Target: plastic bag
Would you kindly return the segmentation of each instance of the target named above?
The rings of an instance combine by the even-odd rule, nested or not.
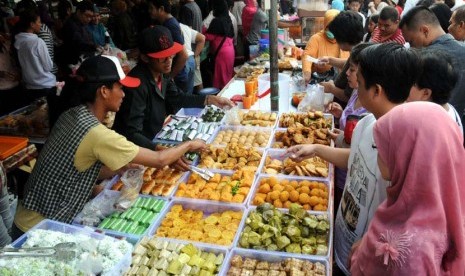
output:
[[[238,106],[235,106],[229,110],[226,111],[224,116],[225,124],[230,125],[240,125],[241,119],[240,121],[240,116],[239,112],[240,110]]]
[[[121,195],[116,202],[115,207],[119,210],[125,210],[131,207],[138,197],[139,196],[139,192],[143,183],[143,179],[144,169],[129,169],[122,175],[121,180],[123,183],[123,187],[121,191]]]
[[[92,227],[98,226],[101,221],[102,220],[116,211],[114,206],[117,199],[118,199],[118,195],[113,194],[108,192],[108,194],[105,189],[102,193],[104,194],[87,203],[86,204],[80,214],[75,219],[77,223],[87,226],[94,226]]]
[[[320,85],[310,85],[307,89],[307,93],[303,100],[299,103],[298,107],[298,111],[300,112],[317,111],[324,111],[324,102],[325,96],[324,91],[324,87]]]

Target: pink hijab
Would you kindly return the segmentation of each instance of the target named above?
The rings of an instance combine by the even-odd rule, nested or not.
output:
[[[246,37],[250,31],[251,26],[252,22],[254,16],[257,11],[256,0],[246,0],[244,1],[246,5],[243,9],[242,14],[242,19],[243,33],[244,37]]]
[[[389,168],[391,179],[391,186],[387,188],[387,199],[379,206],[367,231],[363,237],[360,245],[351,258],[351,275],[465,275],[465,151],[463,147],[463,137],[458,126],[439,105],[427,102],[414,102],[397,106],[378,120],[374,128],[374,136],[379,156]]]

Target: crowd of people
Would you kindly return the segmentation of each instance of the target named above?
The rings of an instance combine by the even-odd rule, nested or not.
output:
[[[320,82],[326,92],[336,96],[327,111],[335,116],[338,127],[329,133],[337,146],[299,145],[287,149],[287,154],[296,161],[318,156],[336,165],[334,243],[334,275],[465,275],[465,190],[459,187],[465,182],[465,158],[463,121],[465,117],[465,9],[461,1],[450,2],[403,0],[343,1],[334,0],[324,17],[324,28],[309,39],[302,58],[303,78],[307,83],[324,75],[333,75],[333,80]],[[260,0],[230,1],[223,0],[205,1],[184,0],[178,6],[167,0],[130,1],[116,0],[106,4],[112,13],[106,24],[100,23],[101,4],[84,1],[75,4],[61,0],[56,21],[51,20],[47,6],[28,0],[22,0],[4,22],[5,31],[0,38],[0,104],[3,112],[40,97],[47,97],[53,128],[32,172],[14,218],[8,214],[3,199],[6,193],[4,173],[0,168],[0,246],[7,244],[45,218],[70,223],[90,196],[100,190],[95,181],[120,173],[136,164],[157,167],[169,165],[181,170],[187,169],[188,163],[183,157],[186,152],[204,150],[205,142],[194,140],[168,150],[159,150],[153,139],[162,126],[166,116],[182,107],[201,107],[211,104],[221,107],[234,106],[230,100],[222,97],[194,93],[206,84],[207,71],[200,69],[200,56],[205,45],[209,44],[209,53],[217,57],[211,78],[211,86],[222,89],[234,75],[233,68],[237,52],[248,56],[249,46],[257,44],[260,33],[268,24],[268,16]],[[137,55],[137,64],[130,70],[121,66],[121,58],[110,54],[115,48]],[[113,131],[102,124],[108,112],[116,112]],[[292,1],[280,1],[281,10],[292,8]],[[66,82],[62,92],[55,84],[62,79]],[[68,64],[79,64],[77,70]]]

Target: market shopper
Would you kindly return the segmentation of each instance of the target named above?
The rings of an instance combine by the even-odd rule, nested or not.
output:
[[[187,94],[182,93],[177,87],[170,77],[171,65],[173,56],[182,49],[182,45],[174,42],[168,29],[162,26],[154,26],[143,31],[140,36],[139,47],[141,54],[140,59],[137,65],[128,75],[139,78],[142,84],[136,88],[127,89],[126,97],[119,111],[116,115],[114,129],[139,146],[155,150],[156,144],[152,141],[157,133],[161,130],[164,120],[170,109],[177,109],[183,107],[202,107],[207,104],[213,104],[220,107],[233,106],[232,102],[228,99],[216,96],[210,96]]]
[[[188,80],[186,93],[191,94],[193,93],[193,90],[196,83],[195,83],[197,71],[199,71],[198,74],[200,75],[199,63],[200,59],[200,55],[204,47],[205,43],[205,36],[188,26],[181,23],[180,22],[180,26],[183,34],[184,42],[185,40],[184,46],[187,51],[189,57],[186,66],[189,70],[188,71],[187,82]],[[200,78],[200,84],[198,82],[197,85],[201,85],[201,76]],[[192,45],[196,45],[193,50]]]
[[[102,122],[108,111],[117,112],[125,95],[121,86],[136,88],[140,83],[140,79],[125,76],[117,58],[108,56],[95,56],[84,61],[77,72],[76,79],[79,83],[79,94],[82,104],[69,110],[62,114],[52,130],[40,154],[36,164],[26,184],[24,196],[24,200],[19,204],[15,218],[13,230],[15,238],[46,218],[68,223],[80,212],[90,196],[97,180],[111,177],[117,171],[122,172],[128,164],[133,163],[157,168],[161,168],[177,161],[188,151],[196,151],[204,149],[205,145],[204,141],[196,140],[184,143],[174,148],[157,152],[136,146],[124,137],[105,127]]]
[[[399,15],[397,10],[393,7],[386,7],[379,13],[379,17],[377,25],[371,35],[371,41],[377,43],[381,43],[394,42],[399,44],[403,46],[406,42],[399,27]]]
[[[384,179],[389,180],[391,184],[387,189],[387,198],[377,209],[369,227],[362,240],[354,246],[350,264],[351,275],[465,275],[465,269],[465,205],[463,201],[465,194],[463,187],[465,180],[465,151],[463,147],[463,137],[456,123],[450,119],[440,106],[425,102],[415,102],[394,107],[390,112],[378,120],[374,128],[374,139],[378,152],[378,164]]]
[[[461,117],[452,105],[451,106],[448,102],[450,98],[450,93],[455,86],[458,78],[458,75],[453,65],[451,58],[445,53],[441,51],[432,49],[424,49],[420,51],[421,63],[421,71],[415,83],[411,88],[409,97],[406,101],[429,101],[441,105],[447,112],[451,118],[453,120],[458,124],[462,132],[463,132]]]
[[[321,145],[300,145],[289,148],[287,152],[292,159],[299,161],[316,155],[332,163],[337,167],[348,169],[348,172],[341,202],[339,206],[335,221],[334,234],[334,254],[337,265],[348,276],[347,262],[352,245],[364,235],[377,208],[386,197],[387,181],[383,179],[376,162],[378,152],[373,143],[373,128],[377,120],[389,112],[392,108],[405,102],[409,95],[410,88],[415,83],[419,61],[417,53],[398,44],[388,43],[369,46],[360,53],[357,75],[359,100],[366,109],[372,113],[359,121],[353,132],[350,149],[334,148]],[[390,74],[385,73],[386,68],[390,68]]]
[[[345,11],[338,14],[331,22],[328,26],[329,31],[333,34],[335,39],[341,50],[350,52],[353,48],[361,42],[363,35],[363,27],[360,16],[355,11]],[[325,88],[325,92],[333,94],[337,99],[338,101],[343,103],[347,102],[351,95],[353,90],[348,84],[348,80],[344,73],[336,75],[336,79],[319,83]],[[328,56],[320,57],[320,62],[325,63],[338,68],[342,68],[340,72],[345,72],[350,68],[346,58],[339,58]]]
[[[326,12],[324,18],[324,29],[310,37],[306,47],[302,59],[302,68],[305,81],[307,84],[311,79],[313,72],[324,74],[331,70],[332,66],[327,63],[313,63],[307,60],[307,56],[315,58],[328,57],[343,58],[347,59],[349,53],[341,50],[332,32],[327,27],[340,12],[337,10],[331,9]]]
[[[465,47],[459,42],[454,39],[451,35],[444,32],[435,14],[427,8],[423,7],[413,7],[408,13],[404,15],[400,23],[401,28],[405,38],[410,43],[411,47],[418,48],[424,48],[440,50],[450,55],[455,69],[458,74],[458,78],[457,83],[453,90],[452,90],[449,103],[455,108],[461,117],[463,122],[465,119]]]
[[[449,24],[450,22],[448,29],[449,33],[458,41],[465,42],[465,7],[461,7],[456,10],[453,13],[450,19]]]

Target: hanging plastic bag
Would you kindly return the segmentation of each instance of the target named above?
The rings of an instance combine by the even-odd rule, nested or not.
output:
[[[240,110],[238,106],[235,106],[225,112],[224,121],[225,119],[225,124],[230,125],[240,125],[241,119],[240,121],[240,116],[239,112]]]
[[[324,87],[320,85],[316,84],[317,85],[310,85],[307,89],[307,93],[303,100],[299,103],[298,107],[298,111],[300,112],[317,111],[324,111],[324,102],[325,96],[324,91]]]
[[[134,202],[135,202],[139,195],[140,190],[143,183],[143,179],[144,169],[129,169],[122,175],[121,180],[123,183],[123,187],[121,191],[121,195],[115,204],[116,209],[121,210],[125,210],[131,207]]]

